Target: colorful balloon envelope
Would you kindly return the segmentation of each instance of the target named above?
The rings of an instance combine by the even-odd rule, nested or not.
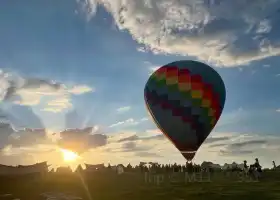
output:
[[[196,61],[187,60],[183,61],[176,61],[161,67],[150,76],[145,86],[144,95],[146,105],[154,121],[158,127],[189,162],[194,158],[196,152],[208,136],[216,124],[220,117],[225,104],[226,92],[224,83],[221,77],[214,69],[207,65]]]

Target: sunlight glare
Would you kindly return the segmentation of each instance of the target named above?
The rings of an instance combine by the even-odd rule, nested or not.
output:
[[[71,162],[75,161],[79,158],[78,154],[75,153],[75,152],[65,149],[61,149],[61,151],[63,155],[64,161],[67,162]]]

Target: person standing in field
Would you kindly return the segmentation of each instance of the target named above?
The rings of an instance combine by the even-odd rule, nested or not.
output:
[[[272,161],[273,167],[273,169],[276,169],[276,166],[275,161]]]

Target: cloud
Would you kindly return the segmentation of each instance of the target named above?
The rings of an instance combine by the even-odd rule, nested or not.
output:
[[[138,139],[140,138],[136,135],[133,135],[126,137],[119,140],[117,141],[119,142],[132,141],[140,140]]]
[[[145,122],[143,121],[148,121],[149,119],[145,117],[143,118],[141,118],[140,121]]]
[[[79,129],[68,129],[63,131],[59,133],[60,137],[60,138],[57,142],[60,147],[63,148],[71,150],[78,153],[83,153],[91,149],[103,146],[105,146],[107,143],[108,136],[104,135],[105,134],[96,133],[96,128],[94,127],[87,127],[89,128]]]
[[[233,136],[228,140],[222,141],[222,143],[216,143],[208,145],[206,142],[207,148],[213,149],[210,151],[212,151],[222,156],[231,157],[251,156],[262,157],[266,159],[271,158],[271,160],[273,156],[277,156],[276,152],[280,150],[279,141],[280,143],[280,137],[278,136],[274,136],[270,135],[266,136],[250,134],[247,135],[243,134],[237,134]]]
[[[2,149],[8,146],[12,147],[13,148],[17,148],[35,145],[40,144],[44,144],[49,143],[47,135],[45,129],[32,129],[26,128],[18,130],[16,130],[10,125],[12,124],[5,123],[1,123],[0,126],[0,149]]]
[[[213,144],[209,145],[210,148],[223,147],[227,146],[227,144],[222,144],[224,143],[220,144]]]
[[[136,119],[131,118],[121,121],[115,123],[110,125],[109,128],[112,128],[120,126],[134,126],[144,122],[148,121],[148,118],[145,117],[138,120],[134,120]]]
[[[149,74],[150,75],[158,69],[161,67],[158,65],[154,65],[151,63],[147,61],[143,63],[148,66]]]
[[[122,121],[120,121],[109,126],[109,128],[111,128],[122,125],[134,125],[138,124],[133,118],[129,118],[129,119]]]
[[[127,142],[122,144],[121,149],[118,149],[120,150],[116,152],[131,152],[135,153],[140,152],[146,152],[152,149],[154,147],[151,145],[146,145],[135,142]]]
[[[280,112],[280,109],[277,109],[276,112]]]
[[[117,142],[121,142],[134,141],[141,141],[162,140],[166,139],[164,135],[162,134],[143,137],[140,137],[135,134],[134,135],[130,135],[126,137],[124,137],[118,140]]]
[[[136,148],[136,143],[134,142],[127,142],[123,144],[122,147],[124,151],[129,151],[137,149]]]
[[[100,147],[107,145],[108,136],[103,134],[99,133],[99,126],[88,127],[83,129],[67,129],[58,133],[54,133],[50,131],[46,131],[45,129],[35,129],[27,128],[16,130],[8,123],[0,123],[0,150],[6,148],[6,147],[17,148],[21,150],[38,146],[39,145],[50,145],[55,146],[58,148],[63,148],[68,149],[74,151],[78,153],[83,153],[92,149]],[[37,152],[36,148],[33,148],[35,153]],[[55,138],[55,140],[51,139]]]
[[[150,129],[145,131],[148,133],[151,134],[162,134],[162,132],[158,129]]]
[[[248,141],[241,142],[237,143],[234,143],[229,146],[232,148],[240,148],[251,145],[258,145],[265,144],[268,142],[265,140],[252,140]]]
[[[44,144],[49,143],[47,135],[45,129],[32,129],[24,128],[26,129],[19,130],[14,132],[9,139],[9,145],[11,145],[13,147],[23,147],[35,145],[40,144]]]
[[[279,1],[272,0],[262,1],[244,1],[240,0],[232,1],[198,1],[194,0],[178,1],[160,0],[156,1],[136,0],[127,1],[115,0],[101,0],[91,1],[83,0],[83,6],[87,7],[87,12],[88,16],[94,16],[97,4],[102,5],[111,13],[119,30],[127,30],[139,44],[144,45],[141,49],[143,51],[148,50],[157,53],[177,54],[197,57],[201,60],[227,66],[234,66],[247,64],[253,61],[264,59],[271,56],[276,56],[280,54],[279,35],[280,29],[278,28],[279,16]]]
[[[44,111],[57,113],[60,112],[65,109],[73,107],[72,106],[72,104],[70,99],[66,96],[61,96],[54,99],[53,99],[49,101],[46,103],[46,107],[42,109]]]
[[[231,137],[225,136],[223,137],[210,137],[205,140],[204,143],[205,144],[213,143],[223,141],[228,141],[232,138]]]
[[[145,154],[147,158],[154,157],[154,158],[158,157],[162,157],[161,156],[157,151],[161,148],[161,144],[164,149],[168,151],[169,144],[166,145],[167,140],[164,135],[157,135],[147,136],[143,137],[140,133],[126,132],[128,133],[118,133],[113,136],[110,138],[108,143],[104,149],[104,151],[109,152],[116,154],[120,156],[134,156],[134,158],[140,157],[145,158]]]
[[[36,78],[25,78],[9,73],[5,73],[2,71],[0,71],[0,101],[9,102],[20,105],[25,105],[32,106],[45,103],[43,111],[52,112],[60,112],[65,109],[72,107],[71,98],[71,94],[78,95],[93,91],[93,89],[87,86],[83,85],[76,85],[72,87],[68,87],[61,83],[56,82],[52,80],[44,80]]]
[[[151,158],[158,157],[164,157],[156,153],[150,152],[137,152],[136,151],[135,156],[147,158],[148,157],[153,157]]]
[[[120,121],[110,125],[109,128],[117,127],[118,126],[122,126],[120,125],[125,126],[129,126],[138,125],[139,123],[140,122],[133,119],[134,118],[129,118],[129,119],[122,121]]]
[[[232,155],[241,156],[239,155],[253,154],[254,152],[255,151],[247,150],[237,150],[231,151],[225,150],[227,151],[223,150],[220,150],[220,154],[224,156]]]
[[[179,152],[169,140],[162,134],[146,136],[142,136],[140,132],[120,132],[109,136],[102,134],[95,127],[89,127],[85,129],[70,129],[60,132],[58,140],[51,143],[47,138],[45,140],[42,133],[40,137],[33,139],[37,132],[26,129],[26,141],[22,138],[21,143],[11,142],[10,138],[14,137],[14,142],[20,133],[16,134],[12,133],[11,129],[7,125],[5,130],[9,132],[8,140],[2,149],[2,155],[9,156],[13,156],[21,154],[22,156],[29,155],[35,156],[37,160],[47,154],[50,156],[55,154],[51,153],[58,148],[63,148],[72,150],[81,154],[83,158],[88,159],[89,163],[93,162],[109,162],[123,163],[128,162],[139,163],[139,158],[143,161],[152,161],[163,163],[170,162],[168,158],[172,157],[172,162],[183,163],[186,162]],[[196,163],[204,161],[206,159],[221,163],[243,160],[249,160],[257,156],[263,162],[270,164],[272,159],[278,156],[280,139],[280,136],[268,136],[234,133],[215,133],[215,137],[210,137],[207,142],[203,144],[197,153],[195,159]],[[29,142],[37,140],[37,144],[30,144]],[[1,136],[1,143],[3,137]]]
[[[117,109],[117,112],[121,113],[129,111],[131,108],[130,106],[124,106],[126,107],[121,107]]]
[[[94,88],[90,88],[89,86],[85,85],[78,85],[76,86],[75,86],[69,89],[68,92],[76,95],[80,95],[81,94],[90,92],[95,91]]]

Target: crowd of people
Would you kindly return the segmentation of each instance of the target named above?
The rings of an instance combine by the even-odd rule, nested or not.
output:
[[[228,165],[227,163],[226,167],[223,167],[219,165],[216,165],[210,162],[204,162],[200,165],[195,164],[191,162],[186,162],[186,164],[185,165],[181,165],[176,163],[172,164],[160,164],[151,162],[145,163],[147,162],[142,162],[134,167],[131,166],[133,165],[128,164],[125,168],[126,171],[133,171],[138,170],[142,172],[152,172],[159,173],[180,172],[192,172],[207,171],[211,172],[212,171],[222,171],[220,170],[229,171],[243,171],[247,173],[257,172],[258,173],[262,173],[263,170],[258,158],[256,158],[254,163],[249,165],[248,166],[248,161],[244,160],[243,164],[239,165],[235,163]],[[272,163],[273,164],[273,168],[271,169],[275,169],[277,168],[274,160]],[[112,167],[109,164],[108,168]]]

